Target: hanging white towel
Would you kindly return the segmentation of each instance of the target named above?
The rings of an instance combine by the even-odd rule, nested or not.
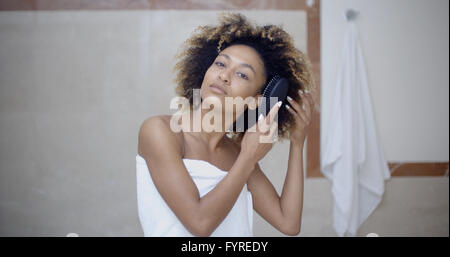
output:
[[[385,160],[384,155],[377,138],[371,103],[362,52],[359,42],[357,29],[355,22],[349,21],[342,52],[341,63],[339,67],[333,105],[324,146],[321,153],[321,171],[332,183],[332,192],[334,200],[333,215],[335,232],[340,236],[355,236],[359,227],[374,210],[381,201],[384,190],[384,180],[390,179],[390,172]]]

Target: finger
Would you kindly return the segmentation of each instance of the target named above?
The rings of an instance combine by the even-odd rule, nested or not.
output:
[[[275,123],[271,124],[269,131],[270,132],[261,136],[260,137],[260,143],[271,144],[277,140],[278,138],[278,122],[273,122]]]
[[[292,98],[288,96],[288,98],[287,96],[288,101],[292,107],[297,113],[301,112],[301,107],[299,103],[292,99]]]
[[[259,140],[260,143],[268,144],[272,144],[274,142],[273,137],[278,135],[277,130],[278,132],[278,122],[273,122],[275,123],[272,123],[267,131],[267,133],[260,135]]]
[[[304,93],[300,91],[299,90],[300,97],[301,95],[302,102],[304,106],[302,106],[304,111],[304,113],[308,120],[310,120],[313,106],[313,101],[311,93],[309,93],[306,89]]]
[[[266,124],[272,124],[276,116],[276,115],[280,108],[282,104],[282,101],[280,101],[275,104],[269,112],[268,115],[269,116],[265,118]]]
[[[254,125],[257,125],[257,131],[264,134],[265,133],[266,133],[268,129],[268,125],[265,122],[265,118],[263,114],[261,113],[258,119],[258,122]]]
[[[296,123],[300,122],[304,122],[304,118],[291,107],[288,106],[290,105],[285,105],[287,110],[292,114],[294,118]]]
[[[259,118],[258,119],[258,127],[262,133],[266,133],[269,131],[270,127],[270,125],[274,119],[282,103],[280,100],[278,103],[274,105],[265,118],[263,114],[260,114]]]
[[[304,94],[302,99],[304,99],[305,105],[305,114],[309,120],[311,116],[312,104],[312,99],[310,94],[308,93],[306,94]]]
[[[304,106],[307,106],[303,103],[302,102],[303,107],[302,105],[302,110],[300,111],[299,116],[301,116],[301,119],[306,122],[310,119],[309,118],[307,114],[306,113],[306,107]]]
[[[270,128],[269,138],[271,138],[273,142],[277,141],[278,135],[278,122],[273,122]]]
[[[307,117],[306,116],[303,109],[298,102],[294,101],[290,96],[288,99],[288,100],[292,107],[295,111],[295,115],[300,116],[303,121],[306,121]],[[300,96],[301,98],[301,93]],[[303,105],[303,100],[302,103]]]
[[[296,121],[297,123],[297,119],[298,119],[302,118],[300,116],[295,109],[294,109],[288,105],[286,103],[285,107],[286,105],[286,111],[287,109],[289,113],[290,112]]]
[[[261,113],[258,119],[257,126],[257,131],[265,135],[270,131],[270,124],[267,123],[267,117],[264,117],[263,113],[262,115]]]

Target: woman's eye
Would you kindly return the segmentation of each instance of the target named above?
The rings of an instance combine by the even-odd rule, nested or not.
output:
[[[221,67],[225,66],[223,63],[218,61],[218,62],[215,63],[216,65]]]
[[[248,80],[248,76],[246,74],[239,72],[238,71],[238,76],[239,76],[244,79]]]

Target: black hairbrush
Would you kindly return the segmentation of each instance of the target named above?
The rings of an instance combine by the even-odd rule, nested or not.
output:
[[[284,102],[287,96],[289,84],[289,80],[285,78],[275,74],[269,82],[264,89],[262,96],[264,97],[260,103],[259,107],[255,110],[251,110],[250,111],[248,107],[244,112],[236,121],[233,125],[233,131],[237,131],[236,124],[239,120],[239,123],[244,125],[243,131],[245,131],[250,127],[251,127],[255,124],[256,120],[260,113],[264,114],[264,116],[267,116],[270,110],[276,103],[280,101]],[[270,97],[276,97],[275,101],[270,101]],[[249,116],[253,116],[253,119],[249,119]]]
[[[280,101],[284,102],[287,96],[288,91],[289,83],[288,79],[285,78],[277,75],[275,75],[270,81],[265,88],[263,92],[263,97],[265,97],[265,102],[266,110],[265,115],[267,115],[271,109],[276,103]],[[272,101],[272,104],[270,101],[271,96],[272,97],[276,97],[277,99],[276,101]]]

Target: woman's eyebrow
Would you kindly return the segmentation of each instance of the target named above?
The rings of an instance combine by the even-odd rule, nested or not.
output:
[[[252,70],[252,71],[256,76],[256,73],[254,69],[250,64],[242,63],[241,62],[240,66],[243,66],[248,68]],[[219,56],[223,56],[228,59],[231,60],[231,58],[226,54],[223,53],[219,54]]]

